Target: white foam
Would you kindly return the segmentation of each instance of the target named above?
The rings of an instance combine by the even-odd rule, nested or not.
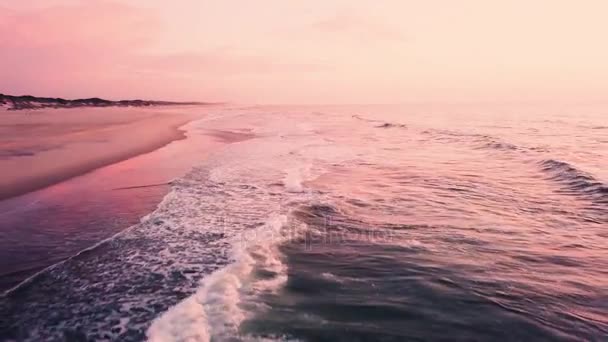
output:
[[[304,191],[303,182],[307,180],[310,175],[310,171],[311,165],[307,163],[305,166],[292,168],[287,170],[283,183],[287,191],[296,193]]]
[[[186,341],[210,341],[209,329],[207,324],[206,315],[203,307],[197,300],[196,296],[192,296],[182,302],[165,313],[161,318],[154,321],[149,329],[147,333],[149,342],[160,342],[181,340]]]
[[[338,283],[342,283],[344,280],[337,276],[329,272],[325,272],[321,274],[321,277],[327,280]]]
[[[234,262],[204,278],[197,293],[172,308],[153,322],[147,333],[149,340],[155,342],[178,341],[209,341],[212,337],[222,340],[239,336],[239,326],[250,314],[241,305],[245,298],[256,296],[266,291],[273,291],[280,287],[287,279],[286,266],[281,260],[281,255],[277,248],[278,244],[291,236],[281,231],[288,223],[288,215],[277,214],[271,216],[264,225],[247,233],[236,236],[232,241]],[[256,279],[253,274],[253,269],[261,269],[276,274],[272,279]],[[249,304],[255,302],[248,299]]]
[[[174,221],[186,221],[189,216],[193,219],[180,224],[179,228],[196,233],[202,229],[217,232],[219,228],[212,224],[201,225],[201,220],[207,221],[213,218],[226,218],[228,224],[223,224],[223,232],[231,249],[230,256],[231,263],[204,277],[195,294],[182,301],[154,320],[147,332],[148,339],[155,342],[176,341],[200,341],[238,339],[252,340],[252,336],[243,336],[239,329],[243,321],[265,309],[258,296],[281,289],[287,279],[287,267],[278,248],[283,241],[297,236],[306,228],[303,224],[291,219],[289,213],[295,203],[308,203],[315,194],[307,192],[303,184],[319,173],[318,160],[329,163],[353,157],[348,149],[337,147],[311,132],[311,127],[289,125],[282,119],[272,120],[268,117],[249,116],[237,121],[240,129],[251,129],[258,134],[258,138],[232,144],[207,158],[204,165],[190,173],[188,177],[174,182],[174,187],[179,190],[179,195],[172,199],[169,210],[180,215],[163,215],[163,225],[157,229],[163,229]],[[219,119],[213,122],[214,128],[231,129],[236,121]],[[204,246],[190,245],[181,250],[188,254],[205,253]],[[285,192],[279,193],[267,186],[282,179]],[[253,226],[262,217],[268,218],[262,226]]]

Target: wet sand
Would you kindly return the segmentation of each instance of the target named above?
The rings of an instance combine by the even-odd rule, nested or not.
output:
[[[195,108],[185,109],[177,107],[167,108],[105,108],[59,109],[28,111],[0,111],[0,167],[2,174],[0,181],[0,200],[16,196],[51,185],[96,169],[137,155],[155,150],[175,140],[183,139],[185,135],[179,127],[201,116]]]
[[[170,182],[182,176],[211,154],[228,144],[254,138],[252,133],[208,129],[205,122],[195,120],[180,127],[186,138],[173,141],[158,149],[98,168],[90,172],[25,194],[0,201],[0,293],[16,285],[45,268],[69,258],[139,222],[140,218],[153,211],[166,194],[171,190]],[[194,109],[203,119],[216,110],[210,108]],[[96,254],[85,253],[78,258],[86,258]]]

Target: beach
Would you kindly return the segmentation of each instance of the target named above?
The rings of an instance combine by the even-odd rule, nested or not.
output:
[[[165,108],[94,108],[0,111],[0,167],[2,174],[0,181],[0,200],[23,194],[125,159],[157,149],[172,141],[185,138],[179,127],[200,116],[197,112],[177,107]]]
[[[185,139],[174,141],[161,148],[0,203],[0,252],[1,286],[13,288],[0,297],[0,340],[121,340],[126,341],[323,340],[399,341],[408,340],[604,340],[607,332],[605,290],[607,286],[607,175],[605,165],[608,137],[602,108],[580,107],[566,108],[474,105],[444,106],[256,106],[200,110],[201,118],[183,126]],[[16,281],[36,270],[37,274],[17,285]]]
[[[608,29],[608,1],[415,1],[170,1],[0,0],[0,307],[0,342],[81,341],[217,342],[282,341],[320,342],[485,341],[608,341],[608,46],[601,43]]]
[[[97,119],[99,123],[81,128],[85,139],[59,133],[67,131],[65,123],[69,118],[73,127],[83,114],[77,110],[67,113],[63,110],[31,113],[39,123],[49,131],[44,135],[69,141],[60,153],[65,155],[66,160],[77,166],[86,159],[69,154],[78,146],[85,144],[87,139],[92,140],[98,145],[93,152],[107,152],[106,156],[127,157],[87,172],[82,168],[83,174],[51,184],[46,187],[0,201],[0,292],[5,291],[45,268],[69,258],[138,222],[144,216],[152,212],[170,190],[170,183],[187,173],[191,168],[225,145],[251,138],[251,134],[215,129],[197,128],[198,121],[207,119],[217,109],[212,106],[202,107],[128,110],[111,108],[93,110],[84,113]],[[157,136],[146,135],[143,140],[124,141],[133,136],[131,130],[136,132],[147,127],[162,133]],[[196,120],[174,128],[169,126],[191,118]],[[37,165],[39,155],[30,155],[30,165]],[[22,181],[34,173],[24,171],[22,176],[14,170]],[[27,137],[31,139],[43,140],[41,135],[32,134],[32,129]],[[165,143],[161,148],[153,149],[156,143]],[[129,157],[127,153],[136,153],[140,151],[144,153]],[[67,120],[54,122],[55,118]],[[176,140],[165,142],[174,136]],[[104,138],[112,138],[104,143]],[[143,147],[155,150],[146,151]]]

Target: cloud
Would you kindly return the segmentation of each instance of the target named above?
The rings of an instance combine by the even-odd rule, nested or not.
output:
[[[85,3],[18,10],[0,9],[0,42],[3,52],[0,56],[0,91],[10,93],[73,97],[99,96],[116,98],[137,97],[155,97],[173,99],[184,99],[184,95],[177,92],[191,89],[190,93],[196,94],[196,89],[207,87],[210,82],[218,83],[228,79],[259,77],[265,79],[275,74],[312,73],[322,71],[327,67],[314,61],[263,54],[258,51],[242,51],[237,47],[209,49],[197,51],[170,51],[159,47],[164,27],[158,12],[112,2],[89,1]]]
[[[143,46],[150,42],[160,29],[160,22],[157,16],[150,10],[139,9],[115,3],[91,1],[84,4],[72,6],[59,6],[34,10],[16,11],[5,10],[0,13],[0,42],[6,47],[17,48],[21,47],[34,48],[61,48],[80,47],[95,48],[99,50],[103,48],[115,48],[130,49]]]
[[[271,57],[242,53],[235,49],[222,49],[222,50],[199,52],[186,52],[164,55],[152,55],[142,56],[142,59],[137,68],[141,70],[146,70],[149,72],[166,72],[178,74],[230,75],[259,74],[264,74],[286,72],[317,72],[326,70],[328,68],[322,64],[292,61],[288,62],[281,60],[281,58],[269,58]]]
[[[83,4],[42,8],[16,11],[7,9],[0,10],[0,42],[3,52],[0,58],[0,88],[7,92],[34,93],[53,94],[61,87],[70,88],[70,84],[76,86],[80,83],[86,84],[93,81],[90,77],[103,77],[103,73],[112,72],[115,66],[130,62],[139,51],[151,44],[162,25],[154,12],[109,2],[91,1]]]
[[[394,43],[406,41],[407,37],[401,30],[384,21],[369,15],[361,15],[352,11],[342,11],[331,16],[318,20],[312,24],[312,29],[324,35],[332,35],[336,38],[343,39],[353,39],[359,41],[384,42],[392,42]]]

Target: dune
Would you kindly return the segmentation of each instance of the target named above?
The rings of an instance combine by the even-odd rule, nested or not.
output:
[[[84,108],[80,109],[46,109],[31,111],[8,111],[0,109],[0,200],[30,192],[128,158],[157,149],[175,140],[184,138],[184,132],[178,128],[198,117],[196,109],[170,108]]]

